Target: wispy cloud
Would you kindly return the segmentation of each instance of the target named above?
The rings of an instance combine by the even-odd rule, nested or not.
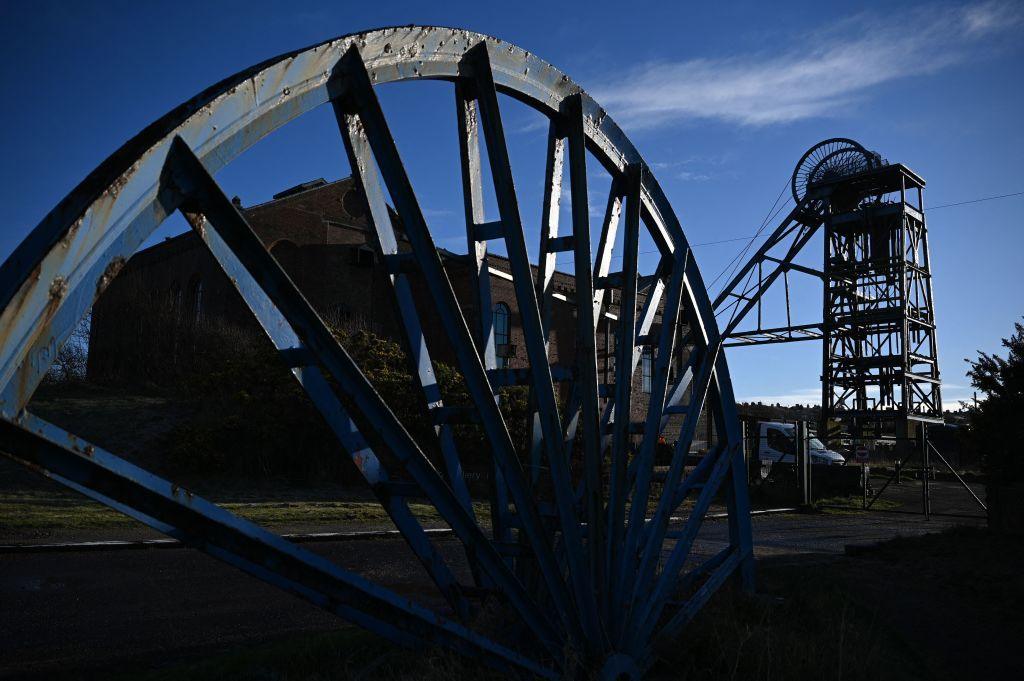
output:
[[[528,120],[518,123],[513,126],[513,132],[517,134],[523,134],[536,132],[542,130],[547,130],[550,124],[547,119],[537,116],[531,115]]]
[[[672,177],[680,181],[701,182],[715,179],[722,175],[721,167],[727,162],[727,154],[709,156],[691,156],[676,160],[668,161],[657,161],[652,163],[651,167],[665,176]]]
[[[963,402],[970,402],[974,395],[974,389],[970,386],[944,382],[942,385],[943,409],[955,411],[961,408]]]
[[[701,182],[710,180],[714,178],[713,174],[705,172],[684,170],[675,174],[676,179],[683,181],[688,181]]]
[[[421,209],[423,215],[427,218],[440,218],[452,216],[454,215],[453,211],[446,209],[435,209],[427,207]]]
[[[588,185],[588,214],[592,217],[602,218],[604,215],[604,199],[595,195],[592,189]],[[572,205],[572,197],[570,189],[568,185],[567,179],[563,179],[564,185],[563,190],[559,198],[559,210],[567,215],[571,215]]]
[[[911,76],[934,73],[972,59],[997,36],[1015,31],[1024,25],[1024,4],[996,0],[964,6],[935,5],[882,15],[858,14],[833,25],[795,36],[779,36],[779,41],[793,46],[783,51],[751,53],[723,58],[652,62],[612,77],[593,94],[619,122],[629,128],[650,127],[696,119],[715,119],[747,126],[763,126],[834,114],[865,98],[871,88]]]

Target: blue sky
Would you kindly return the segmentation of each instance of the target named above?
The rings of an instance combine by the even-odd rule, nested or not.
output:
[[[145,125],[215,81],[271,56],[341,34],[387,25],[416,23],[460,26],[503,38],[547,59],[585,87],[625,129],[657,174],[694,244],[744,237],[755,232],[804,150],[819,139],[844,135],[914,169],[927,180],[926,207],[1024,191],[1024,2],[1004,2],[831,5],[827,3],[541,3],[193,2],[23,3],[7,1],[0,12],[0,81],[7,101],[0,130],[0,260],[92,168]],[[1024,195],[928,211],[946,405],[969,396],[962,360],[979,349],[993,351],[1023,313]],[[388,85],[380,95],[428,218],[443,245],[457,249],[462,229],[451,91],[445,83]],[[322,108],[276,133],[217,175],[221,184],[249,205],[283,188],[319,176],[335,179],[349,172],[331,114]],[[820,346],[806,343],[732,351],[729,357],[738,398],[813,403],[819,399]],[[530,235],[537,232],[545,134],[538,115],[513,101],[502,101],[525,224]],[[696,248],[705,280],[712,281],[745,244],[735,241]],[[797,286],[793,296],[807,321],[820,311],[820,292]],[[602,210],[603,177],[593,176],[594,212]],[[154,238],[185,229],[173,220]]]

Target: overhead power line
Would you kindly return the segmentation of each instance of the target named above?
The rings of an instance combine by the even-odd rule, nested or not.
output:
[[[1017,192],[981,198],[952,203],[929,207],[926,207],[926,211],[930,211],[945,208],[964,205],[1011,197],[1024,195],[1024,191],[1019,191]]]
[[[934,206],[926,207],[926,212],[947,208],[1001,199],[1024,195],[1024,191],[1020,191],[1011,193],[980,198],[945,204]],[[700,247],[717,245],[742,241],[751,241],[757,238],[765,227],[762,225],[760,229],[752,235],[712,241],[691,244],[691,247]],[[652,250],[640,251],[638,255],[658,253],[657,248]],[[572,261],[559,261],[559,264],[572,264]],[[621,254],[612,255],[612,259],[621,258]]]

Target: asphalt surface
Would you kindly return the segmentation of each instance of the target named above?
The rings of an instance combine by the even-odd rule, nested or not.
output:
[[[337,627],[338,620],[303,601],[267,585],[194,550],[179,548],[86,552],[75,551],[0,555],[0,677],[51,677],[101,678],[112,669],[159,667],[248,644],[254,644],[301,632],[324,631]],[[833,515],[781,514],[754,517],[755,546],[758,557],[844,553],[847,545],[870,544],[896,537],[928,533],[971,520],[886,513]],[[315,543],[307,547],[352,570],[426,602],[434,603],[425,574],[399,539]],[[707,521],[694,547],[695,554],[712,555],[727,544],[727,522]],[[463,580],[469,581],[459,544],[453,539],[440,539],[437,545]]]

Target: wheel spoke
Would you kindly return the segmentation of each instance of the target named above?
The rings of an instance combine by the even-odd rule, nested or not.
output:
[[[700,351],[699,368],[695,373],[697,379],[694,383],[683,426],[664,485],[663,491],[653,518],[647,530],[644,547],[634,583],[631,602],[640,604],[649,602],[641,596],[648,590],[657,565],[675,498],[675,491],[681,480],[695,429],[711,384],[719,349],[718,344]],[[635,617],[639,607],[635,606],[630,620],[631,626],[626,629],[629,635],[635,635],[635,630],[648,616],[652,609],[648,606],[639,608],[645,612],[639,619]],[[680,542],[677,542],[673,555],[680,549]],[[686,546],[683,556],[690,550]],[[696,516],[695,509],[690,520]]]
[[[568,564],[568,571],[578,609],[574,609],[569,619],[576,617],[588,631],[588,640],[595,643],[599,640],[594,596],[584,564],[581,532],[568,463],[562,454],[561,443],[562,430],[535,290],[531,283],[532,277],[499,107],[486,44],[481,44],[469,51],[463,61],[475,85],[492,178],[517,300],[530,369],[533,392],[539,414],[545,452],[553,485],[556,506]]]
[[[211,88],[148,127],[100,166],[43,220],[0,270],[0,436],[4,453],[67,486],[405,646],[442,645],[503,670],[547,677],[643,675],[653,663],[656,641],[675,636],[726,578],[736,574],[746,589],[752,586],[751,531],[738,419],[714,310],[678,219],[636,148],[596,102],[553,66],[510,44],[466,31],[411,26],[344,37],[249,68]],[[37,418],[24,409],[40,380],[84,313],[166,218],[179,209],[255,317],[337,440],[444,598],[454,616],[439,615],[292,544]],[[333,106],[355,183],[366,199],[368,234],[386,279],[421,416],[433,424],[418,443],[391,409],[211,177],[259,140],[302,113],[328,102]],[[468,255],[459,288],[448,279],[449,256],[438,250],[376,96],[376,84],[422,79],[446,80],[454,85]],[[499,93],[513,97],[549,120],[538,261],[530,263],[499,105]],[[802,242],[824,203],[798,196],[810,184],[873,167],[876,158],[851,140],[832,139],[807,151],[792,176],[799,207],[772,245]],[[521,320],[526,362],[512,369],[497,357],[491,276],[509,280]],[[477,589],[461,586],[408,504],[413,495],[427,497],[461,543]],[[720,491],[729,511],[729,547],[683,575],[706,510]],[[529,386],[532,445],[528,473],[504,416],[503,387]],[[462,468],[478,457],[492,467],[490,528],[476,515]],[[470,594],[496,595],[510,616],[495,634],[471,631]],[[592,161],[609,172],[611,185],[599,236],[591,238],[587,168]],[[451,353],[471,404],[446,404],[434,361]],[[683,419],[664,483],[653,476],[656,440],[679,418]],[[644,399],[631,389],[644,349],[656,351],[647,413],[630,419]],[[772,281],[747,269],[730,286],[729,312],[746,314],[745,295]],[[685,476],[687,457],[702,413],[716,429],[711,451]],[[553,331],[573,304],[575,351],[551,363]],[[577,294],[563,306],[555,290],[557,254],[571,252]],[[616,375],[599,375],[597,337],[618,328]],[[659,252],[654,274],[642,277],[638,265],[643,226]],[[486,446],[473,453],[455,436],[457,422],[479,423]],[[483,142],[499,214],[484,215]],[[572,193],[571,233],[558,234],[561,192]],[[494,269],[487,242],[502,239],[510,271]],[[689,494],[697,504],[681,529],[667,527]],[[694,594],[681,606],[668,598],[681,587]],[[683,374],[670,383],[672,366],[687,351]],[[612,272],[613,251],[621,238],[622,271]],[[617,317],[608,308],[615,289],[623,292]],[[636,457],[628,461],[630,441],[642,432]],[[656,513],[647,520],[647,504],[657,495]],[[435,320],[443,338],[427,333]]]
[[[555,289],[554,282],[557,253],[553,248],[558,238],[559,217],[565,155],[565,139],[559,132],[558,121],[552,120],[549,125],[541,221],[539,255],[535,285],[541,320],[542,333],[546,354],[550,357],[550,328]],[[544,428],[537,405],[532,385],[530,391],[530,404],[534,406],[531,422],[530,456],[531,466],[531,480],[535,486],[539,481],[544,453]]]
[[[618,626],[622,626],[621,607],[614,589],[617,585],[616,558],[621,555],[624,528],[627,476],[627,460],[631,421],[633,358],[637,354],[636,319],[637,278],[642,170],[638,165],[629,168],[624,241],[623,266],[620,284],[621,292],[617,344],[616,375],[612,429],[612,443],[607,515],[606,573],[608,577],[609,617]]]
[[[347,118],[342,114],[339,118],[339,124],[347,126],[342,135],[352,168],[359,168],[354,174],[362,189],[368,205],[368,220],[378,258],[381,263],[401,264],[402,260],[397,237],[384,198],[376,168],[373,163],[367,140],[353,118]],[[416,378],[423,393],[425,410],[432,415],[445,413],[445,406],[415,303],[411,284],[407,274],[399,266],[391,268],[386,279],[390,284],[398,318],[402,320],[405,349],[412,373]],[[459,502],[471,518],[476,519],[450,423],[442,421],[435,425],[436,442],[444,460],[449,483]]]
[[[667,601],[678,585],[679,574],[686,561],[709,506],[727,473],[731,470],[734,463],[734,451],[723,451],[717,455],[717,459],[685,524],[682,535],[678,538],[648,598],[637,601],[638,607],[633,612],[627,632],[627,638],[623,643],[623,647],[636,653],[643,647],[658,623]],[[738,443],[733,449],[739,448]]]
[[[474,329],[474,337],[481,361],[489,374],[496,370],[496,352],[493,326],[491,285],[487,241],[478,238],[477,225],[485,224],[485,212],[483,200],[477,105],[475,99],[467,94],[465,81],[459,80],[455,82],[455,92],[460,158],[468,252],[472,262],[470,275],[478,313],[478,319]],[[512,538],[508,509],[509,502],[508,491],[500,466],[495,460],[492,470],[493,479],[490,488],[490,503],[492,536],[503,545],[511,545]],[[496,393],[492,392],[496,401],[500,399]]]
[[[132,517],[259,578],[279,586],[401,645],[439,644],[472,654],[481,654],[504,669],[510,665],[529,668],[542,676],[557,678],[553,671],[377,584],[337,566],[327,560],[225,510],[184,489],[135,466],[86,441],[26,412],[20,426],[0,419],[0,437],[5,455],[45,471],[51,478],[122,510],[131,509]]]
[[[604,531],[601,518],[602,504],[600,409],[598,388],[595,307],[592,303],[595,297],[592,273],[591,251],[584,120],[581,96],[575,95],[567,100],[565,107],[569,148],[572,207],[572,233],[574,264],[576,305],[576,360],[577,376],[573,386],[575,393],[581,397],[579,417],[583,426],[583,499],[588,528],[588,544],[591,584],[602,584],[606,580],[603,570]]]
[[[624,592],[626,575],[633,573],[640,537],[645,526],[654,462],[655,447],[661,434],[671,360],[676,349],[677,324],[685,285],[685,275],[689,253],[677,251],[667,298],[662,314],[662,326],[657,348],[647,415],[639,453],[636,459],[636,475],[626,540],[620,556],[618,593]]]
[[[534,623],[541,640],[550,645],[556,645],[557,635],[527,598],[521,586],[409,434],[376,392],[352,359],[337,342],[245,221],[183,141],[173,144],[167,160],[165,185],[178,196],[176,201],[215,257],[252,305],[257,290],[261,290],[274,314],[254,308],[255,313],[267,312],[267,316],[259,321],[292,327],[295,338],[301,341],[299,356],[290,362],[305,370],[312,366],[310,359],[317,359],[353,402],[352,419],[373,449],[389,451],[426,495],[432,500],[440,514],[527,621]],[[309,395],[329,407],[320,409],[330,423],[334,415],[348,416],[331,407],[319,390]],[[336,431],[344,428],[346,423],[331,426]],[[367,479],[379,485],[380,480]]]
[[[341,61],[336,74],[336,98],[345,112],[357,115],[370,143],[374,156],[407,234],[418,266],[436,306],[435,310],[457,355],[467,387],[476,405],[493,451],[515,504],[518,516],[553,598],[564,603],[558,614],[571,622],[574,618],[550,545],[545,535],[538,512],[529,495],[524,474],[505,424],[494,398],[494,393],[475,349],[466,323],[447,277],[381,110],[357,47],[353,46]]]

